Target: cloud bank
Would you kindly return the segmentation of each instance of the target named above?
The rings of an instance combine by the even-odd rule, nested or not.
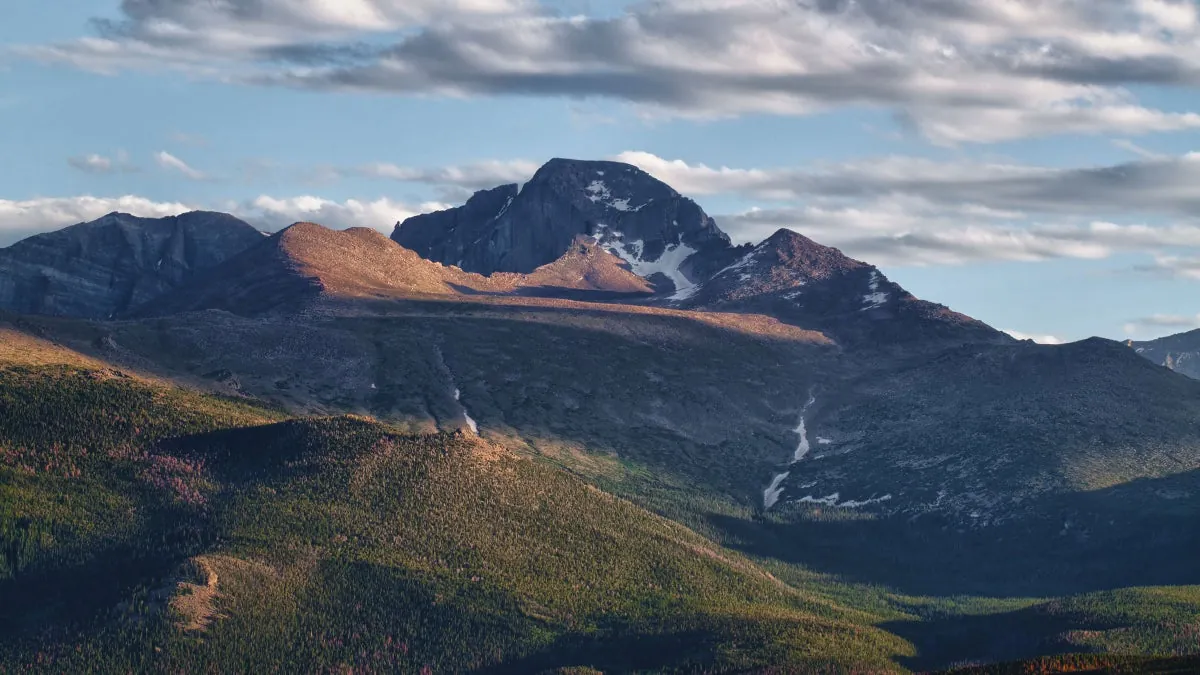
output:
[[[1200,114],[1189,110],[1166,110],[1144,105],[1133,91],[1146,86],[1195,89],[1200,81],[1200,21],[1192,0],[994,0],[659,0],[634,3],[614,17],[561,16],[529,0],[124,0],[118,16],[97,18],[93,35],[71,41],[18,48],[21,56],[108,72],[130,69],[180,68],[198,76],[251,84],[332,91],[372,91],[399,95],[589,97],[623,100],[652,115],[714,117],[750,114],[806,115],[848,106],[868,106],[892,111],[906,126],[940,144],[984,143],[1063,133],[1097,134],[1118,131],[1124,136],[1200,127]]]

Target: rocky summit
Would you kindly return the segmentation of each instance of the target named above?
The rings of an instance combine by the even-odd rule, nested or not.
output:
[[[666,283],[665,287],[677,291],[693,284],[689,269],[680,265],[697,251],[728,247],[729,239],[697,204],[635,166],[615,162],[554,159],[542,166],[524,186],[508,185],[477,193],[463,207],[417,216],[398,224],[392,236],[393,240],[429,259],[485,275],[500,272],[527,273],[562,256],[580,234],[593,237],[628,261],[639,275]]]

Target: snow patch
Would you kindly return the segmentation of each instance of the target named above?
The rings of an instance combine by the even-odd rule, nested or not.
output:
[[[884,496],[860,501],[852,500],[848,500],[844,502],[839,502],[840,497],[840,493],[836,492],[823,497],[816,497],[809,495],[799,499],[798,502],[828,506],[836,508],[858,508],[891,500],[893,498],[891,494],[885,494]]]
[[[831,506],[835,506],[841,494],[836,492],[828,496],[817,498],[809,495],[797,500],[802,503],[808,503]]]
[[[660,272],[672,280],[676,289],[670,300],[681,300],[691,297],[699,288],[681,272],[681,266],[696,250],[682,243],[668,246],[656,261],[646,261],[642,259],[644,252],[644,243],[641,239],[629,242],[623,242],[623,232],[607,230],[607,226],[598,224],[593,238],[608,251],[619,257],[629,265],[634,273],[644,278],[648,278]],[[604,238],[611,240],[608,244],[601,243]]]
[[[837,504],[835,505],[839,508],[857,508],[877,503],[881,503],[892,499],[892,494],[885,494],[884,496],[860,501],[851,500]]]
[[[794,464],[801,461],[811,451],[811,446],[807,435],[806,424],[804,415],[815,401],[815,395],[810,393],[810,397],[802,410],[798,426],[792,431],[800,436],[800,441],[795,451],[792,463]]]
[[[461,403],[461,393],[459,389],[455,387],[454,394],[455,401],[459,401],[467,424],[471,431],[476,435],[478,435],[478,427],[476,421],[472,418],[467,410]]]
[[[789,476],[789,472],[785,472],[775,476],[770,485],[764,490],[763,494],[764,510],[770,509],[775,504],[776,504],[784,489],[781,485],[784,480]]]
[[[621,212],[635,212],[639,211],[649,203],[634,207],[630,207],[630,200],[627,198],[614,198],[611,190],[604,181],[598,180],[594,180],[584,189],[589,193],[588,198],[593,203],[603,203],[607,206]]]
[[[882,307],[889,299],[889,293],[879,291],[880,280],[880,276],[877,270],[872,270],[869,285],[869,293],[863,296],[863,300],[864,306],[861,311]]]
[[[831,439],[821,437],[817,437],[817,440],[818,444],[823,445],[827,445],[832,443]]]
[[[505,214],[513,202],[515,197],[509,196],[506,202],[497,214],[497,215],[493,217],[493,220],[497,220]]]
[[[585,188],[590,194],[588,198],[594,203],[602,200],[611,198],[611,192],[605,182],[600,180],[594,180]]]

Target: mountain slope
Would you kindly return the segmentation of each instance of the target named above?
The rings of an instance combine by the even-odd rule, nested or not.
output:
[[[941,340],[1007,343],[1012,340],[981,322],[938,305],[914,297],[871,265],[849,258],[836,249],[823,246],[793,231],[782,229],[715,273],[712,277],[675,298],[682,308],[763,313],[837,336],[842,343],[858,345],[868,340],[878,346],[902,343],[909,349],[916,343]]]
[[[97,220],[29,238],[0,251],[0,309],[25,313],[107,318],[129,310],[185,283],[261,240],[263,235],[249,225],[227,214],[194,212],[168,218],[145,219],[115,212]]]
[[[371,229],[355,228],[338,232],[313,223],[297,223],[270,237],[177,292],[164,295],[144,308],[142,314],[163,314],[204,309],[222,309],[248,315],[275,310],[292,311],[305,307],[320,298],[396,298],[505,295],[603,297],[647,295],[651,290],[643,280],[623,269],[616,258],[584,241],[569,249],[557,260],[526,275],[502,274],[486,277],[428,261]]]
[[[892,656],[909,652],[904,642],[870,626],[875,617],[789,587],[751,562],[680,526],[592,488],[578,479],[465,434],[407,436],[362,417],[278,421],[275,412],[151,384],[87,365],[60,348],[41,343],[43,357],[33,362],[14,352],[0,353],[0,478],[0,629],[0,668],[7,670],[224,672],[232,670],[459,672],[473,670],[520,673],[589,667],[618,672],[640,669],[723,672],[775,667],[777,672],[856,669],[883,672],[896,670]]]
[[[1193,378],[1200,379],[1200,330],[1195,330],[1148,341],[1127,341],[1126,344],[1138,354],[1152,362]]]

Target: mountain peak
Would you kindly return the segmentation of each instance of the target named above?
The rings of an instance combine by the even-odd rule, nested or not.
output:
[[[621,162],[555,158],[544,164],[519,191],[513,184],[477,193],[459,208],[413,217],[398,225],[391,239],[426,258],[486,275],[501,272],[528,273],[563,256],[579,235],[594,237],[606,248],[628,261],[655,263],[670,251],[729,247],[729,238],[699,206],[641,169]]]

